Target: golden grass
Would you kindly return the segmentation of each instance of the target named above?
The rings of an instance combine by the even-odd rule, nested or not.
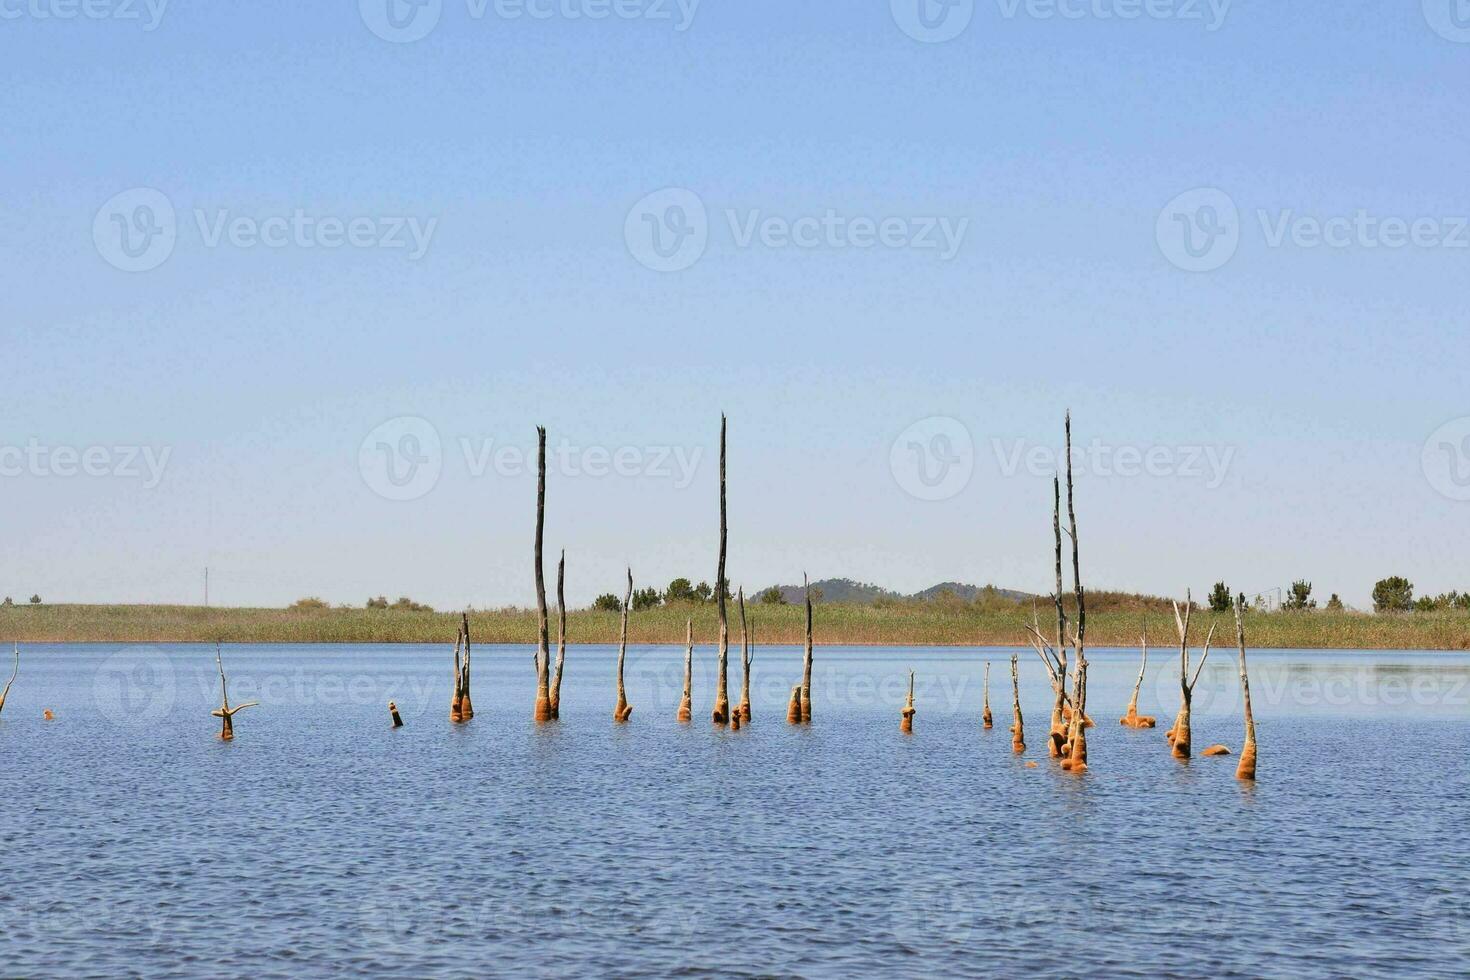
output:
[[[0,641],[48,642],[428,643],[453,644],[459,613],[353,609],[282,609],[147,605],[24,605],[0,608]],[[815,614],[817,643],[864,645],[1024,645],[1023,622],[1030,614],[1030,606],[936,601],[870,605],[818,604]],[[1252,648],[1470,649],[1470,613],[1462,611],[1384,615],[1316,610],[1309,612],[1248,613],[1246,627]],[[1177,643],[1175,625],[1165,600],[1101,595],[1089,602],[1088,643],[1095,646],[1136,646],[1141,623],[1147,621],[1151,647],[1161,651]],[[711,642],[717,628],[714,605],[681,605],[636,612],[630,618],[630,642],[682,644],[685,618],[692,616],[700,642]],[[536,627],[535,610],[507,609],[471,612],[474,642],[534,644]],[[757,644],[798,644],[802,640],[803,614],[800,605],[776,606],[748,605]],[[568,639],[575,643],[616,643],[619,614],[577,609],[568,613]],[[1218,645],[1228,647],[1233,631],[1229,613],[1219,614]],[[1202,641],[1213,613],[1197,611],[1194,643]],[[1054,614],[1046,604],[1039,606],[1044,633],[1054,629]],[[738,619],[732,608],[732,647],[739,647]]]

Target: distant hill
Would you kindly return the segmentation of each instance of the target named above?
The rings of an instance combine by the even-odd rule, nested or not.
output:
[[[907,595],[875,585],[844,578],[832,578],[811,582],[812,588],[821,590],[821,601],[827,603],[870,603],[876,600],[933,600],[948,592],[965,601],[972,601],[987,588],[991,588],[998,597],[1020,602],[1032,598],[1031,594],[1015,590],[984,587],[958,582],[943,582],[913,594]],[[802,586],[780,584],[778,588],[788,603],[801,603],[803,594]],[[759,595],[762,590],[755,590],[754,595]]]

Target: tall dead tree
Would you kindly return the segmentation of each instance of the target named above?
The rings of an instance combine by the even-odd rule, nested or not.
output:
[[[18,670],[20,661],[18,649],[18,643],[13,644],[14,664],[12,674],[7,682],[3,691],[0,691],[0,711],[3,711],[4,706],[10,690],[18,674]]]
[[[454,654],[452,693],[450,712],[450,719],[452,723],[458,723],[464,721],[463,706],[465,694],[465,674],[461,656],[464,636],[462,627],[457,630]]]
[[[686,619],[686,651],[682,697],[676,716],[677,722],[686,723],[692,721],[692,651],[693,647],[692,632],[692,619]]]
[[[811,710],[811,695],[813,652],[813,610],[808,577],[804,571],[805,638],[803,676],[800,691],[800,704],[801,722],[810,723],[812,719]]]
[[[471,695],[471,642],[470,625],[467,612],[462,612],[461,632],[463,637],[464,655],[462,677],[462,706],[463,720],[467,721],[473,718],[474,714]]]
[[[624,681],[624,669],[627,643],[629,611],[631,607],[633,586],[631,569],[627,570],[627,586],[621,613],[621,625],[616,678],[616,692],[617,698],[613,717],[616,723],[624,723],[630,718],[633,708],[627,703]]]
[[[1239,653],[1239,670],[1243,699],[1245,739],[1236,773],[1237,779],[1251,781],[1256,780],[1256,769],[1257,749],[1246,659],[1246,650],[1242,598],[1237,596],[1234,609]]]
[[[549,693],[551,717],[559,720],[559,711],[560,691],[564,668],[566,641],[566,612],[564,594],[564,579],[565,553],[563,549],[559,560],[557,578],[558,624],[557,651],[555,666]]]
[[[212,716],[221,718],[222,725],[220,735],[221,740],[227,741],[233,739],[233,716],[246,708],[258,705],[256,701],[247,702],[231,707],[228,698],[226,677],[222,665],[220,645],[217,641],[216,648],[216,657],[221,683],[221,707],[211,712]]]
[[[900,730],[904,733],[912,733],[912,720],[917,711],[914,705],[914,672],[910,669],[909,676],[909,685],[906,703],[901,710]]]
[[[983,704],[982,719],[983,728],[988,730],[993,727],[993,716],[991,710],[988,694],[989,690],[989,684],[990,662],[987,661],[984,666]]]
[[[1139,694],[1146,673],[1148,649],[1147,644],[1146,621],[1142,627],[1141,638],[1141,644],[1142,656],[1140,669],[1130,701],[1125,716],[1119,721],[1123,726],[1134,728],[1154,728],[1157,720],[1151,716],[1140,716],[1137,710]]]
[[[534,550],[534,576],[538,613],[537,650],[536,654],[537,690],[533,717],[535,722],[546,722],[554,717],[551,700],[550,662],[548,614],[544,581],[543,556],[543,541],[546,476],[546,429],[538,425],[538,472]]]
[[[1187,589],[1185,609],[1182,614],[1177,602],[1173,603],[1176,624],[1180,639],[1180,673],[1181,705],[1173,726],[1166,735],[1174,757],[1180,759],[1189,759],[1191,755],[1191,708],[1193,691],[1207,660],[1215,626],[1211,625],[1204,644],[1202,656],[1191,680],[1189,676],[1189,654],[1188,635],[1192,610],[1192,599]]]
[[[1011,673],[1013,684],[1013,724],[1010,729],[1012,736],[1012,747],[1014,752],[1018,754],[1025,752],[1024,727],[1019,695],[1018,666],[1018,658],[1016,654],[1011,655]]]
[[[749,723],[751,716],[750,689],[752,653],[751,631],[747,622],[743,592],[743,586],[736,591],[742,631],[742,666],[743,672],[741,698],[737,711],[742,722]]]
[[[1073,704],[1066,750],[1067,756],[1062,768],[1075,772],[1085,771],[1087,766],[1086,729],[1091,723],[1086,714],[1087,673],[1088,667],[1085,651],[1085,590],[1080,578],[1079,540],[1075,513],[1071,448],[1070,411],[1065,416],[1065,443],[1067,462],[1067,504],[1077,618],[1073,636],[1075,663],[1073,682]]]
[[[712,713],[712,723],[722,726],[728,724],[730,711],[727,684],[728,640],[726,564],[727,537],[726,488],[726,418],[722,412],[720,436],[719,473],[719,498],[720,518],[718,563],[715,588],[717,603],[718,629],[718,654],[715,701]]]

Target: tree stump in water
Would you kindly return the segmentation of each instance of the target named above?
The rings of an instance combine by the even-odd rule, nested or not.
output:
[[[1018,666],[1018,658],[1014,653],[1011,658],[1011,674],[1013,682],[1013,724],[1010,728],[1013,752],[1019,754],[1025,752],[1024,727],[1019,697]]]
[[[793,685],[790,700],[788,706],[787,719],[788,723],[795,724],[800,724],[802,721],[801,702],[801,684]]]
[[[1243,620],[1243,604],[1238,595],[1235,607],[1235,614],[1239,654],[1239,674],[1242,688],[1245,731],[1245,739],[1236,773],[1236,779],[1255,782],[1257,748],[1246,660],[1246,650]]]
[[[233,715],[246,708],[256,706],[258,702],[246,702],[232,708],[228,700],[226,676],[223,670],[220,650],[220,646],[217,642],[216,657],[221,683],[221,707],[211,712],[212,716],[221,718],[222,725],[220,735],[221,740],[228,741],[233,739]]]
[[[984,729],[988,730],[993,727],[993,718],[988,697],[988,681],[990,669],[990,663],[986,661],[984,673],[984,695],[983,700],[982,723]]]
[[[632,598],[633,582],[630,569],[628,569],[626,591],[622,609],[620,637],[616,675],[616,701],[613,716],[615,723],[626,723],[630,717],[633,709],[627,702],[624,681],[624,670],[627,640],[629,612]]]
[[[1215,744],[1203,749],[1202,755],[1207,757],[1231,755],[1231,751],[1228,747],[1222,744]]]
[[[686,619],[686,652],[682,698],[675,719],[682,724],[692,721],[692,619]]]
[[[18,673],[19,664],[20,660],[18,650],[18,643],[13,644],[14,664],[12,674],[7,682],[3,691],[0,691],[0,711],[3,711],[4,706],[10,690]]]
[[[905,733],[912,733],[912,720],[916,712],[914,704],[914,672],[910,671],[909,689],[906,702],[901,712],[900,732]]]
[[[543,550],[546,474],[546,428],[537,426],[538,450],[538,472],[536,518],[534,542],[534,578],[537,601],[538,624],[536,662],[537,688],[532,719],[538,723],[549,721],[554,717],[551,695],[548,613],[544,583]]]
[[[392,723],[392,727],[396,729],[403,726],[403,722],[395,702],[389,700],[388,706]]]

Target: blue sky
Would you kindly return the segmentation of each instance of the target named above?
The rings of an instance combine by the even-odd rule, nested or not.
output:
[[[549,476],[548,548],[566,548],[572,601],[615,589],[626,563],[641,584],[714,577],[718,416],[730,415],[731,581],[756,586],[839,574],[911,591],[948,578],[1036,590],[1048,588],[1049,468],[1070,406],[1079,443],[1156,460],[1145,472],[1090,465],[1077,478],[1085,579],[1091,586],[1176,593],[1224,579],[1249,592],[1307,578],[1362,605],[1377,577],[1404,573],[1424,592],[1470,587],[1460,549],[1470,518],[1460,477],[1470,472],[1465,297],[1470,271],[1464,111],[1470,37],[1437,1],[1333,4],[1153,2],[1151,17],[1122,0],[1064,4],[979,2],[955,38],[933,44],[904,33],[905,2],[698,2],[619,0],[627,17],[594,18],[599,0],[558,0],[543,18],[445,0],[425,37],[399,44],[371,31],[374,2],[211,4],[175,0],[161,9],[92,0],[99,18],[69,17],[68,0],[4,0],[0,7],[7,219],[0,228],[6,382],[0,389],[0,593],[62,601],[197,601],[207,563],[217,604],[281,604],[310,593],[343,603],[402,593],[443,606],[528,604],[534,475],[493,451],[533,445],[538,422],[569,460]],[[648,268],[638,231],[698,220],[704,247],[674,272]],[[149,219],[172,235],[130,272],[115,220]],[[438,468],[403,500],[380,477],[399,451]],[[705,213],[679,212],[639,210],[666,187]],[[405,417],[427,420],[441,449],[404,441]],[[1169,234],[1175,227],[1208,245],[1200,272]],[[950,482],[915,489],[915,465]],[[1312,233],[1337,218],[1335,245]],[[888,242],[859,244],[887,220]],[[938,229],[963,230],[949,255]],[[341,242],[355,218],[363,245]]]

